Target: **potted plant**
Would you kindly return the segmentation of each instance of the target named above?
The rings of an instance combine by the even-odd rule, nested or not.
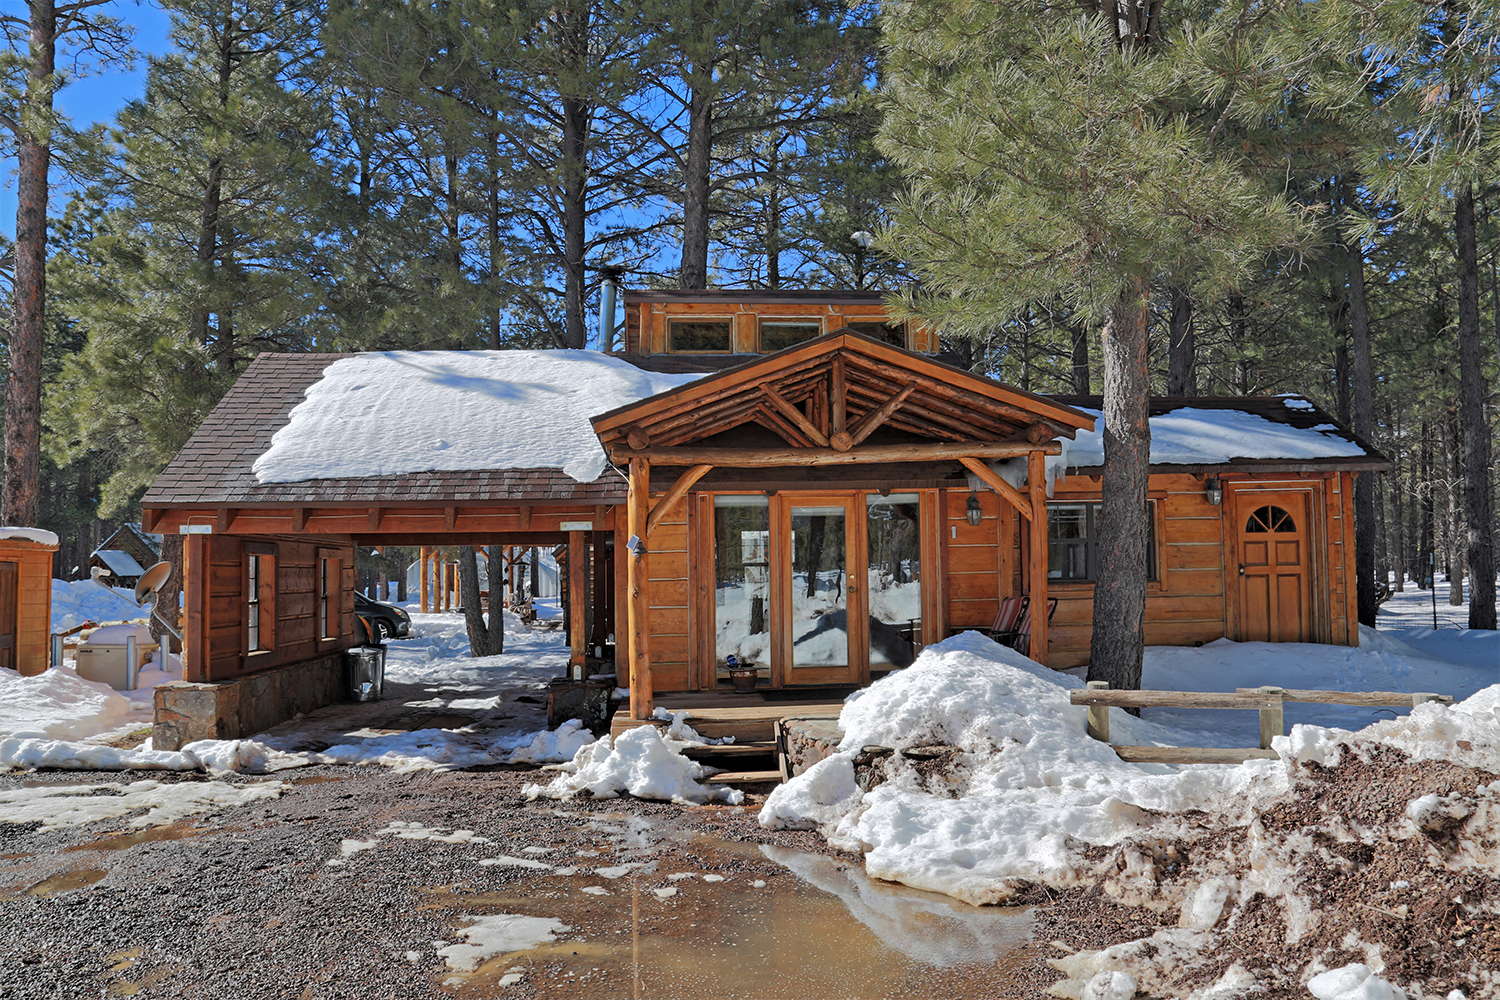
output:
[[[757,668],[753,664],[740,662],[737,657],[731,655],[726,658],[726,662],[734,688],[734,692],[746,694],[755,692],[758,674]]]

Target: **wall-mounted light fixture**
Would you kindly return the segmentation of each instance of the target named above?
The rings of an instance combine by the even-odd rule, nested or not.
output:
[[[1221,483],[1219,479],[1215,476],[1209,476],[1205,482],[1205,495],[1208,502],[1212,505],[1218,506],[1221,503],[1223,494]]]
[[[970,525],[976,526],[981,523],[982,515],[982,511],[980,503],[977,498],[977,493],[971,489],[971,494],[966,503],[966,519]]]

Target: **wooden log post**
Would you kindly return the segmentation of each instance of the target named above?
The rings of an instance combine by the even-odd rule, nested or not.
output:
[[[1097,740],[1108,743],[1110,739],[1109,718],[1109,705],[1097,704],[1087,706],[1088,719],[1087,726],[1088,735]],[[1086,686],[1091,690],[1107,690],[1111,685],[1106,681],[1089,681]]]
[[[1048,571],[1048,523],[1046,502],[1045,457],[1043,450],[1036,449],[1028,452],[1028,488],[1031,504],[1029,570],[1029,587],[1031,615],[1031,628],[1028,655],[1037,662],[1046,665],[1048,654],[1049,632]]]
[[[634,550],[621,554],[627,563],[627,587],[629,642],[629,681],[631,718],[639,720],[650,719],[654,710],[653,684],[649,644],[649,557],[646,547],[649,500],[650,462],[637,458],[630,461],[627,498],[628,540],[634,539]]]
[[[568,531],[568,585],[570,672],[575,679],[585,680],[584,666],[586,654],[586,605],[587,583],[585,531]]]
[[[429,588],[428,583],[428,565],[429,551],[425,546],[419,549],[419,605],[422,613],[428,613]]]
[[[210,556],[210,534],[190,534],[183,537],[183,596],[184,604],[183,655],[184,681],[204,682],[209,680]]]
[[[1259,711],[1260,747],[1265,750],[1272,747],[1272,738],[1285,735],[1284,722],[1284,706],[1281,697],[1283,689],[1275,686],[1263,686],[1257,689],[1259,694],[1266,696],[1270,701]]]

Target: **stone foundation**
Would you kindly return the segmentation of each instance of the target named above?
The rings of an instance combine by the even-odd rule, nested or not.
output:
[[[171,682],[155,688],[152,747],[159,750],[176,750],[189,743],[205,739],[235,739],[261,732],[289,719],[336,702],[343,697],[344,675],[343,653],[337,653],[221,682]]]

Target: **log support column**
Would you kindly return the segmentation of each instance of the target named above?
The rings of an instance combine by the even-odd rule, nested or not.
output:
[[[1047,659],[1049,622],[1047,509],[1046,502],[1045,457],[1041,450],[1032,450],[1028,456],[1028,488],[1031,510],[1029,521],[1030,545],[1028,573],[1031,615],[1031,629],[1028,655],[1037,662],[1046,665]]]
[[[567,551],[568,573],[568,623],[570,655],[570,673],[578,679],[583,679],[586,650],[586,605],[587,581],[585,531],[569,531],[568,536]]]
[[[419,595],[420,609],[422,613],[428,613],[429,593],[428,571],[429,549],[422,546],[419,550]]]
[[[209,680],[209,610],[210,534],[188,534],[183,537],[183,655],[184,681],[201,682]],[[171,609],[163,609],[164,618],[170,616]]]
[[[649,719],[654,711],[653,685],[649,645],[649,566],[646,545],[649,510],[649,461],[637,458],[630,461],[627,500],[627,541],[633,541],[619,557],[627,562],[627,606],[629,649],[629,680],[631,717],[638,720]]]

